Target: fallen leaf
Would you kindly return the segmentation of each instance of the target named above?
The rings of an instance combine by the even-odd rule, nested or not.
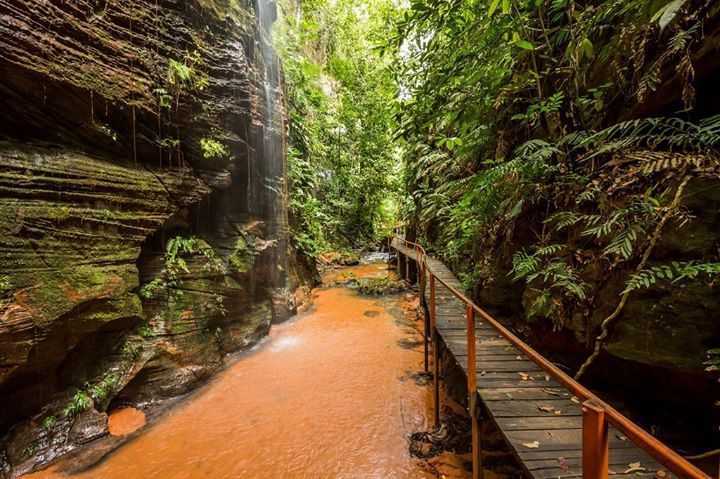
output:
[[[508,393],[506,393],[506,395],[509,399],[513,400],[514,398],[512,394]]]
[[[554,413],[556,415],[561,415],[562,413],[562,411],[560,410],[555,410]]]
[[[580,400],[575,396],[572,396],[571,399],[571,401],[575,403],[580,404]]]
[[[518,360],[522,360],[522,356],[517,355],[515,359]]]
[[[529,376],[528,374],[523,372],[519,372],[518,374],[520,375],[522,381],[527,381]]]
[[[616,438],[622,441],[626,441],[627,439],[627,437],[621,434],[617,433],[616,434]]]
[[[561,468],[562,472],[566,473],[569,472],[569,467],[565,458],[561,456],[557,458],[557,461]]]
[[[545,375],[544,377],[545,381],[549,381],[551,379],[549,375]]]
[[[624,474],[632,473],[635,472],[646,471],[646,469],[642,467],[640,462],[636,462],[628,464],[629,468],[624,471]]]
[[[481,377],[482,376],[485,376],[487,374],[486,371],[485,372],[484,370],[480,372]]]
[[[536,449],[534,448],[539,448],[540,444],[538,441],[534,441],[530,443],[522,443],[523,446],[527,448]]]
[[[538,405],[538,409],[542,411],[549,412],[553,412],[554,408],[552,406],[542,405]]]
[[[561,396],[561,394],[555,390],[550,388],[544,388],[542,391],[548,394],[555,396]]]
[[[659,479],[663,479],[667,477],[667,473],[663,470],[658,470],[655,475],[656,478]]]

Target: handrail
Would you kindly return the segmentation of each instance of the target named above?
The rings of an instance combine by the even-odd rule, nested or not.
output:
[[[430,276],[431,281],[438,281],[454,296],[468,308],[478,315],[502,336],[527,356],[537,365],[564,386],[580,400],[585,403],[583,409],[585,413],[587,407],[600,409],[604,411],[604,420],[613,425],[629,439],[673,473],[683,478],[702,479],[710,479],[710,477],[683,457],[626,417],[556,366],[520,339],[490,315],[468,298],[460,291],[432,272],[428,266],[426,250],[420,245],[407,240],[397,234],[395,238],[409,248],[413,248],[416,253],[416,260]]]

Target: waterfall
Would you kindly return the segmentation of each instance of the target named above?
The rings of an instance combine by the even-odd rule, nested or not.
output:
[[[263,72],[262,85],[264,96],[262,135],[262,154],[256,156],[256,166],[261,173],[262,184],[258,186],[262,192],[259,196],[262,204],[258,206],[262,215],[266,219],[271,236],[277,243],[275,250],[274,265],[271,272],[273,286],[277,289],[286,289],[288,264],[287,243],[288,223],[286,200],[286,166],[285,157],[286,153],[284,119],[284,110],[279,61],[272,42],[272,26],[277,16],[277,6],[274,0],[256,0],[256,13],[260,29],[258,37]]]

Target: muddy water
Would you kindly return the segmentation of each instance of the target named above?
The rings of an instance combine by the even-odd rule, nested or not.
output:
[[[401,307],[403,295],[382,299],[363,297],[348,288],[327,285],[315,291],[314,308],[288,323],[273,328],[269,339],[253,353],[243,357],[205,389],[152,425],[92,469],[69,477],[110,479],[150,478],[434,478],[419,461],[409,456],[406,434],[428,429],[431,416],[431,389],[407,379],[410,374],[421,369],[423,359],[419,326]],[[343,270],[364,277],[388,274],[385,264],[372,264]],[[66,477],[67,464],[32,477]],[[339,273],[326,276],[326,283],[337,280]]]

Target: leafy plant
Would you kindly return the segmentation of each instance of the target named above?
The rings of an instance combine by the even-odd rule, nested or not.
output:
[[[129,360],[135,360],[141,357],[142,351],[142,346],[138,342],[132,341],[128,341],[123,344],[121,351],[122,357]],[[142,331],[141,333],[142,337]]]
[[[209,86],[209,78],[198,69],[203,63],[200,52],[195,50],[195,52],[186,54],[183,60],[169,59],[168,71],[166,80],[170,90],[174,92],[177,96],[184,90],[200,92]]]
[[[181,296],[183,292],[177,289],[178,282],[178,278],[181,273],[190,273],[186,262],[182,256],[195,253],[198,248],[198,242],[196,238],[192,237],[187,238],[178,236],[168,241],[164,255],[164,266],[160,276],[147,283],[140,288],[140,293],[143,298],[148,299],[156,298],[160,292],[166,292],[171,290],[173,294],[177,297]],[[203,255],[215,262],[211,264],[221,268],[220,262],[214,256],[214,252],[208,252],[203,249]]]
[[[214,139],[210,138],[202,138],[200,141],[200,145],[203,152],[203,157],[206,159],[224,159],[229,157],[229,152],[227,147],[218,141]]]
[[[586,299],[587,284],[581,280],[572,266],[560,258],[555,256],[565,248],[561,245],[555,244],[536,248],[535,252],[531,254],[523,250],[516,252],[513,257],[513,267],[511,272],[514,280],[524,280],[537,294],[527,309],[527,317],[544,316],[552,319],[557,327],[561,326],[564,320],[562,304],[567,299],[582,301]]]
[[[9,276],[5,275],[0,275],[0,297],[4,296],[9,293],[12,289],[12,284],[10,279]]]
[[[626,287],[623,293],[648,288],[662,280],[666,280],[674,284],[686,280],[693,280],[701,276],[712,277],[720,275],[720,263],[706,263],[695,261],[688,262],[672,262],[671,264],[655,266],[640,271],[633,275],[626,283]]]
[[[39,446],[37,442],[34,441],[24,446],[21,451],[21,455],[24,457],[28,457],[33,455],[39,448]]]
[[[157,88],[152,92],[158,97],[158,105],[162,108],[168,109],[172,107],[172,102],[173,98],[165,88]]]
[[[73,397],[71,401],[67,403],[63,410],[64,417],[72,418],[83,412],[91,407],[93,403],[93,400],[87,392],[83,390],[78,390]]]
[[[53,415],[51,415],[44,418],[41,425],[42,429],[49,431],[53,430],[57,424],[57,417]]]
[[[143,339],[148,340],[153,338],[156,336],[152,328],[147,324],[143,325],[138,328],[138,333]]]
[[[90,396],[96,403],[100,403],[106,400],[111,391],[117,386],[119,379],[117,375],[113,373],[106,373],[97,383],[93,384],[86,383],[85,386]]]

